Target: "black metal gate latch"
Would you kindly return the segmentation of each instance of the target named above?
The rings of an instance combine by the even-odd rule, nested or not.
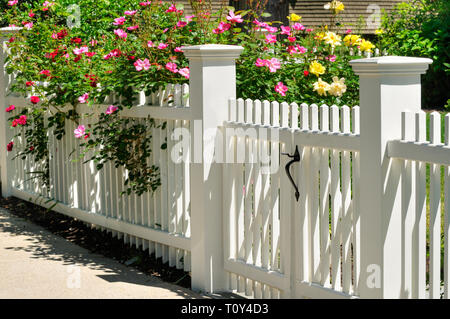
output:
[[[285,155],[293,159],[287,163],[285,167],[286,175],[287,173],[288,177],[292,184],[295,189],[295,193],[296,201],[298,202],[300,194],[297,186],[292,177],[289,168],[290,170],[290,166],[296,162],[300,162],[300,156],[298,148],[298,146],[297,145],[295,151],[293,155],[291,155],[287,153],[282,153],[280,154]]]

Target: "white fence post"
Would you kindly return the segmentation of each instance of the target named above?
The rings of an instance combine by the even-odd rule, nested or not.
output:
[[[13,171],[13,163],[12,159],[14,152],[7,152],[7,144],[12,141],[13,136],[13,132],[8,122],[10,114],[5,112],[5,109],[8,105],[7,93],[8,81],[9,77],[5,68],[5,61],[8,49],[7,47],[8,39],[2,34],[8,32],[13,32],[19,30],[19,28],[1,28],[0,31],[0,158],[1,180],[1,195],[4,197],[9,197],[12,193],[12,180],[11,175]]]
[[[355,72],[360,78],[360,113],[361,119],[360,134],[361,138],[360,169],[360,179],[361,265],[359,285],[360,297],[365,298],[400,298],[402,290],[402,252],[401,245],[402,233],[401,160],[388,158],[386,154],[388,140],[401,139],[401,113],[406,110],[417,111],[421,110],[421,88],[420,75],[425,73],[432,60],[423,58],[397,57],[393,56],[354,60],[350,62]]]
[[[224,267],[222,216],[222,163],[212,163],[208,159],[213,153],[215,144],[221,148],[220,128],[228,117],[228,104],[229,98],[236,98],[236,80],[235,61],[243,50],[241,46],[217,45],[200,45],[181,48],[190,63],[190,105],[196,122],[191,123],[191,148],[192,152],[191,175],[191,233],[192,289],[210,293],[227,290],[228,287]]]

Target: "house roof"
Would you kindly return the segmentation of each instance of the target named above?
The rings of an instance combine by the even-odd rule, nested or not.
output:
[[[389,11],[398,3],[402,2],[402,0],[392,0],[390,1],[382,0],[360,1],[352,0],[342,0],[345,6],[345,10],[338,15],[344,28],[347,29],[351,29],[358,33],[375,33],[373,32],[381,26],[377,23],[376,14],[383,14],[383,9]],[[324,5],[329,2],[328,0],[314,1],[297,0],[297,2],[294,9],[290,8],[290,11],[302,16],[302,23],[306,26],[316,27],[329,24],[332,16],[329,10],[324,9]],[[362,18],[363,23],[358,26],[358,21]],[[382,22],[379,18],[378,22]]]
[[[388,11],[392,10],[393,6],[405,0],[374,0],[368,1],[346,0],[342,0],[345,6],[345,10],[338,15],[341,20],[344,30],[351,29],[356,33],[361,33],[365,34],[372,33],[381,26],[377,22],[376,17],[377,13],[382,14],[383,9]],[[302,17],[301,21],[305,26],[314,28],[323,25],[330,25],[330,20],[332,16],[329,10],[324,9],[324,5],[332,0],[318,0],[314,1],[306,0],[297,0],[295,8],[290,7],[290,13],[296,13]],[[184,4],[186,12],[192,12],[188,0],[177,0],[174,2]],[[222,0],[212,0],[212,6],[214,11],[220,8]],[[358,21],[362,18],[363,23],[358,26]]]

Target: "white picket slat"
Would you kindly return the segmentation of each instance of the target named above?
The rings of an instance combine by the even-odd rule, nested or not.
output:
[[[412,251],[413,255],[412,270],[413,275],[412,288],[412,298],[424,299],[426,291],[426,164],[421,162],[416,162],[416,181],[415,185],[416,191],[415,195],[416,201],[415,222],[412,243],[413,247]],[[426,138],[426,117],[424,112],[420,112],[415,114],[415,142],[425,142]]]
[[[360,212],[361,208],[360,197],[360,156],[359,152],[352,152],[352,190],[353,194],[352,199],[352,228],[353,266],[353,294],[358,295],[360,290],[358,288],[361,268],[360,265],[360,242],[361,238],[360,225]],[[352,126],[353,134],[358,135],[360,134],[360,111],[359,106],[352,107]]]
[[[329,149],[322,149],[320,156],[320,170],[319,174],[320,178],[320,249],[321,277],[320,285],[328,286],[330,279],[330,250],[329,213],[329,202],[330,180],[329,155]],[[327,105],[322,105],[320,108],[320,131],[329,131],[329,110]]]
[[[430,298],[435,299],[440,299],[440,263],[441,217],[440,195],[441,191],[440,186],[440,165],[434,164],[430,164],[430,242]],[[440,114],[434,111],[430,116],[430,142],[435,145],[441,143],[441,135]]]
[[[450,246],[450,182],[450,169],[447,165],[444,170],[444,196],[445,200],[444,205],[444,298],[449,300],[450,296],[450,283],[449,279],[450,273],[450,252],[449,254]],[[450,146],[450,114],[447,114],[444,121],[445,146]]]
[[[331,179],[330,183],[331,207],[331,267],[332,270],[331,279],[332,289],[340,291],[341,289],[341,237],[341,224],[339,221],[341,208],[340,175],[340,158],[339,151],[335,150],[331,150]],[[333,105],[331,108],[330,121],[330,128],[331,132],[339,132],[339,110],[337,106]]]
[[[343,291],[346,293],[350,293],[352,265],[351,258],[351,232],[352,228],[351,215],[351,195],[350,164],[350,152],[344,150],[341,154],[341,176],[342,186],[341,193],[342,199],[341,216],[342,230],[341,234],[342,238],[342,250],[343,266],[342,270],[343,274]],[[341,107],[341,131],[346,134],[350,133],[350,109],[346,106]]]

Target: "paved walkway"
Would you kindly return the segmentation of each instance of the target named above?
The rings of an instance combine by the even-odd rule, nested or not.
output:
[[[93,253],[49,232],[43,228],[25,220],[17,217],[0,208],[0,298],[165,298],[202,298],[202,296],[182,287],[163,282],[159,278],[147,275],[135,269],[127,267],[109,258]]]

